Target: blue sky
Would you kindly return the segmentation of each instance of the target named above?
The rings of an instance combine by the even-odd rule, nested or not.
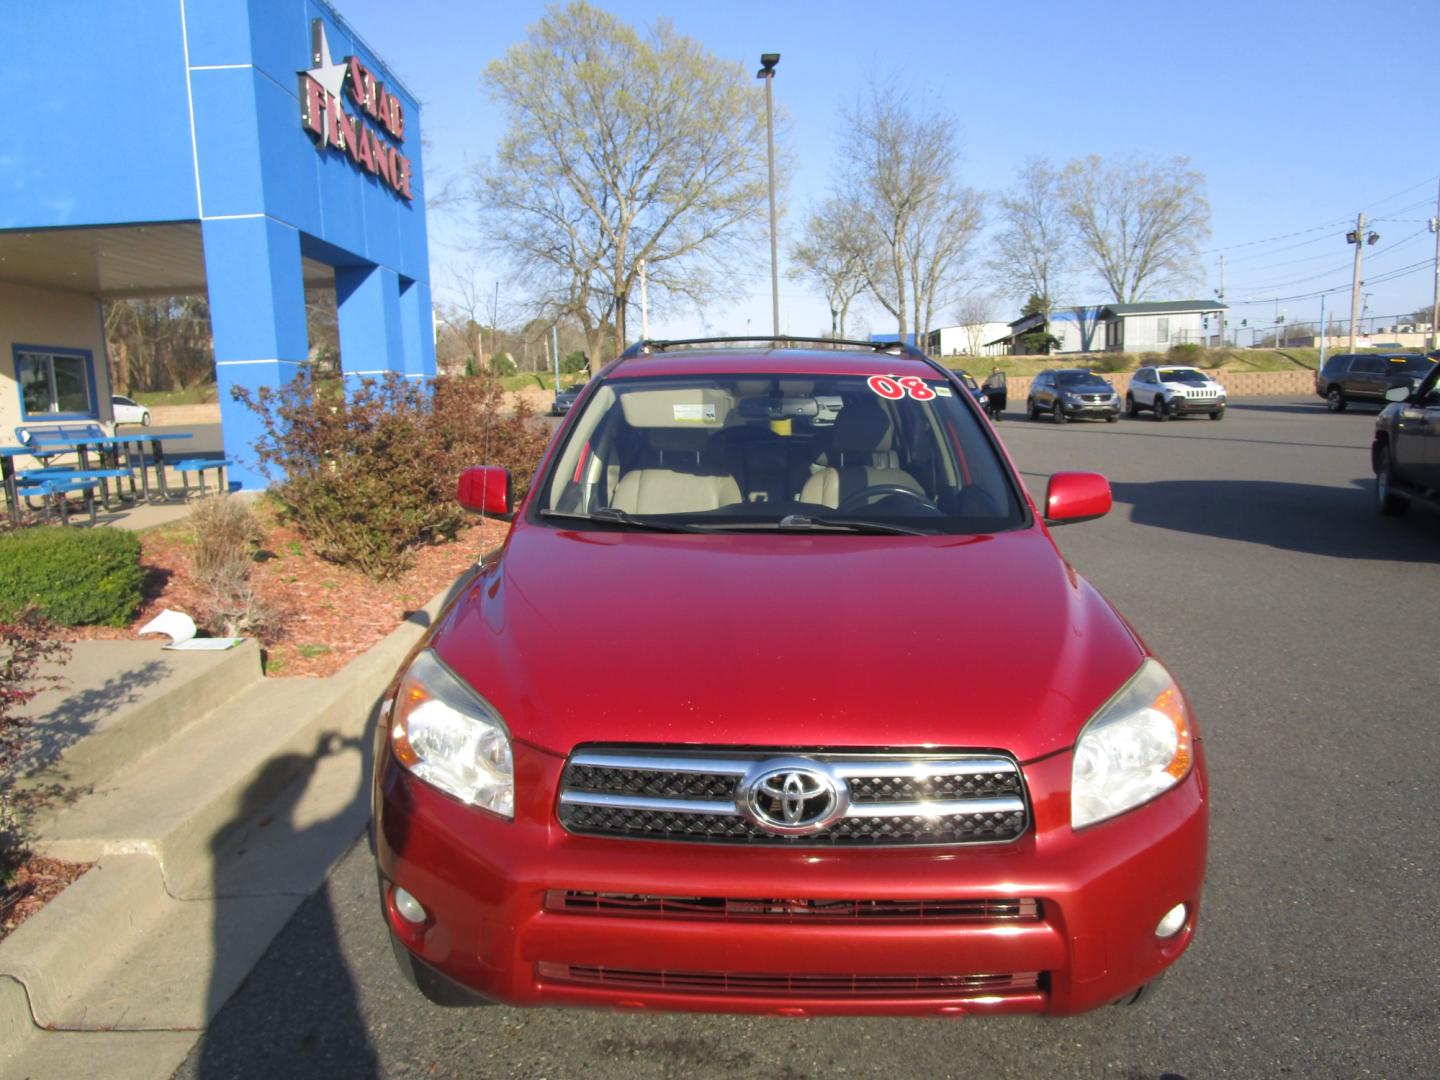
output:
[[[1177,6],[1153,3],[973,2],[742,0],[661,4],[639,0],[601,0],[597,5],[640,27],[662,15],[717,55],[754,65],[761,51],[782,53],[774,93],[789,116],[791,161],[782,232],[781,329],[802,335],[829,328],[821,294],[784,279],[784,243],[830,180],[842,109],[873,78],[893,79],[934,98],[956,118],[963,141],[962,181],[987,192],[1006,188],[1027,156],[1186,156],[1206,175],[1213,233],[1203,245],[1203,280],[1185,293],[1213,296],[1223,250],[1232,319],[1270,327],[1279,308],[1291,322],[1319,318],[1318,290],[1344,287],[1326,298],[1327,313],[1348,317],[1351,249],[1343,235],[1363,209],[1382,239],[1364,252],[1370,314],[1381,321],[1431,303],[1435,242],[1425,223],[1435,212],[1440,149],[1435,136],[1434,3],[1381,0],[1367,4],[1259,2]],[[422,101],[430,184],[489,156],[503,131],[502,119],[484,93],[480,74],[545,13],[543,3],[448,0],[334,0],[344,16]],[[672,336],[768,329],[770,316],[768,247],[755,251],[752,295],[735,307],[652,315],[652,334]],[[432,276],[443,299],[451,267],[465,264],[475,225],[431,216]],[[893,319],[872,305],[849,329],[894,330]],[[1070,301],[1107,299],[1098,282],[1079,281]],[[506,304],[504,268],[481,260],[475,271],[479,280],[499,279]],[[1004,320],[1019,313],[1002,304]]]

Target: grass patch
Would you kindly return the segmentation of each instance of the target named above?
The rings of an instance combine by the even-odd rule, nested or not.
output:
[[[146,407],[190,405],[214,403],[218,401],[217,385],[211,381],[176,391],[163,391],[137,392],[130,395],[137,403]]]
[[[320,656],[328,654],[332,651],[330,646],[322,644],[301,644],[296,646],[296,651],[303,659],[313,659]]]

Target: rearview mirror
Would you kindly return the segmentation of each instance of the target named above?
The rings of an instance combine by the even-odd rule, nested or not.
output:
[[[457,500],[462,507],[473,512],[502,516],[513,513],[513,490],[509,472],[506,468],[487,466],[468,467],[461,472],[457,486]]]
[[[1384,396],[1387,402],[1404,402],[1408,400],[1411,395],[1411,390],[1403,386],[1397,386],[1387,390]]]
[[[1106,514],[1112,507],[1112,493],[1107,479],[1103,475],[1087,472],[1064,472],[1053,474],[1047,485],[1044,516],[1047,524],[1057,524],[1094,519]]]

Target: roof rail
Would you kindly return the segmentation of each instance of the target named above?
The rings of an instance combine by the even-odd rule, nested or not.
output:
[[[922,351],[903,341],[881,342],[822,337],[760,335],[762,336],[731,336],[662,340],[641,340],[627,348],[618,359],[625,360],[667,351],[671,348],[702,345],[748,343],[765,343],[779,347],[787,347],[799,344],[816,344],[828,346],[842,346],[884,353],[894,353],[912,359],[934,364]]]

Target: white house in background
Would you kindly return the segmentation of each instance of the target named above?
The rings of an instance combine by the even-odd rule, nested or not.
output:
[[[1162,352],[1177,344],[1203,344],[1218,333],[1218,315],[1226,306],[1214,300],[1185,300],[1125,304],[1085,305],[1058,308],[1050,315],[1049,332],[1061,343],[1054,353],[1081,353],[1103,351]],[[1009,323],[1006,332],[986,343],[1013,354],[1017,340],[1028,333],[1043,330],[1044,317],[1033,314]]]
[[[972,324],[942,327],[929,332],[926,351],[933,356],[975,355],[980,356],[1003,355],[1006,350],[1003,346],[996,346],[989,344],[1008,332],[1009,324],[1001,322],[984,322]]]

